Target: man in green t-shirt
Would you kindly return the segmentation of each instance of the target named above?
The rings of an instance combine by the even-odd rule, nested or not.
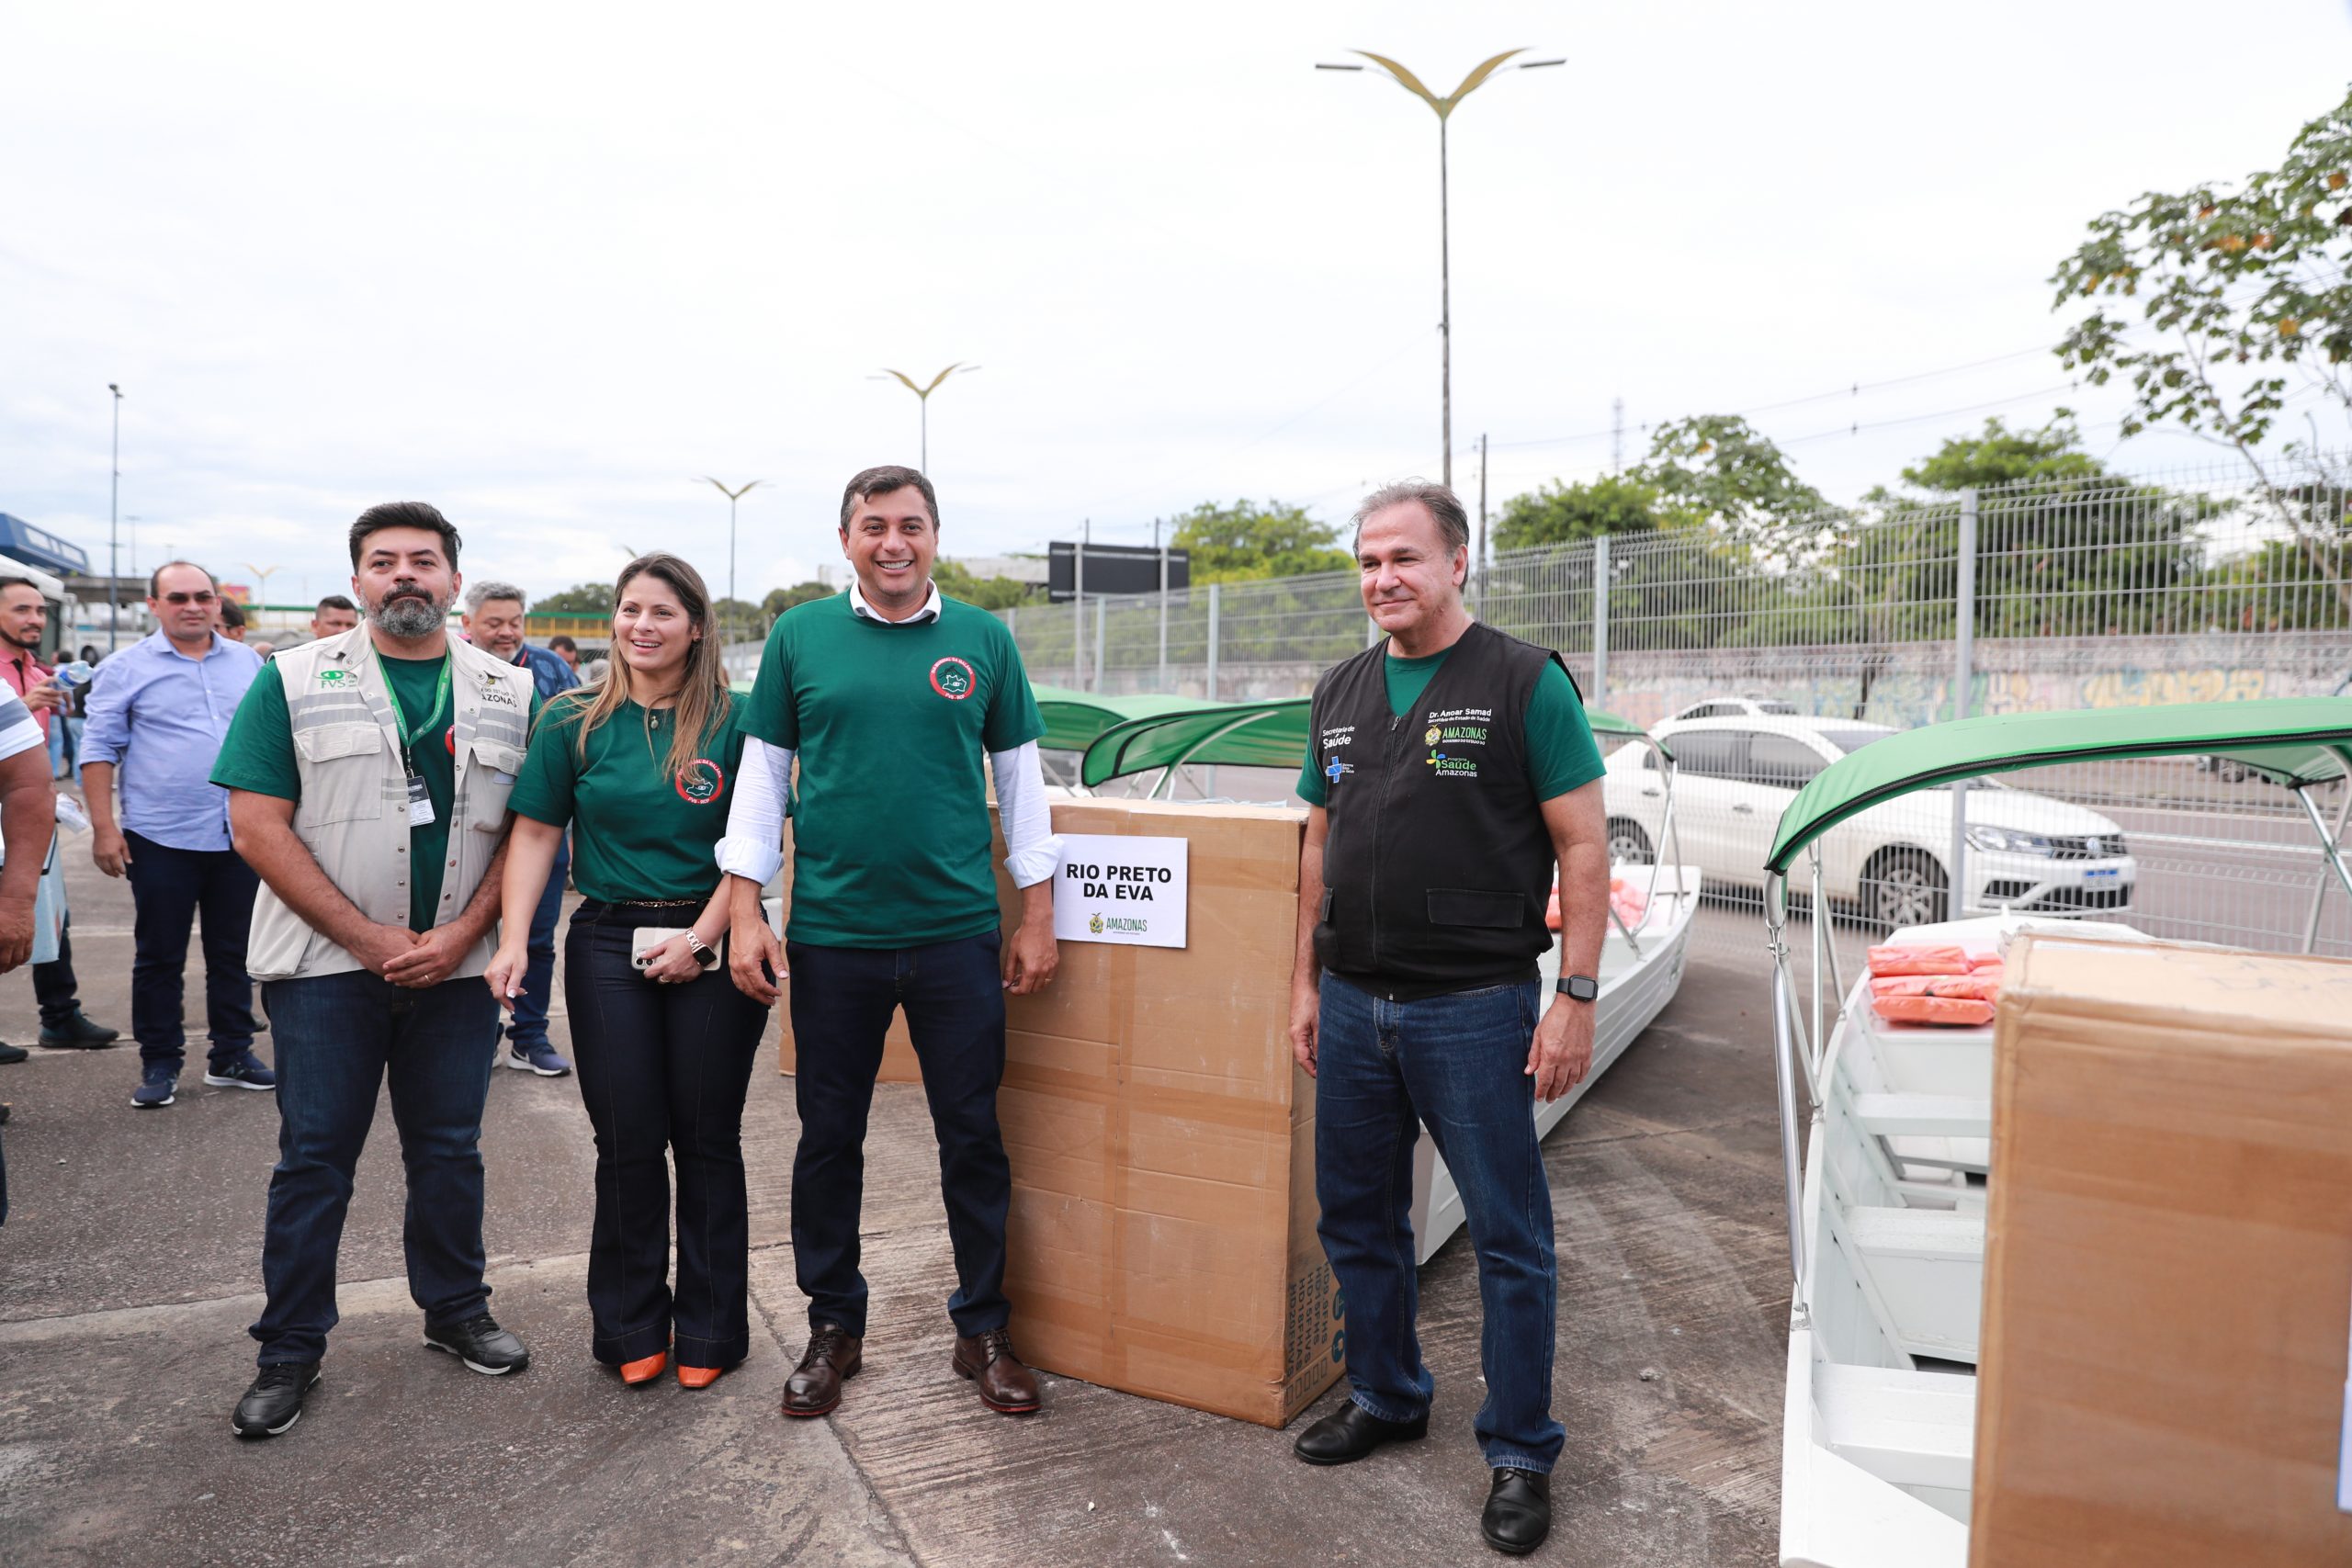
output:
[[[960,1285],[947,1305],[956,1334],[951,1365],[1000,1414],[1038,1409],[1037,1382],[1013,1353],[1002,1286],[1011,1179],[995,1106],[1005,1054],[1004,992],[1025,994],[1051,982],[1057,962],[1050,894],[1059,848],[1051,834],[1036,740],[1045,729],[1012,635],[992,615],[942,596],[931,579],[939,517],[931,483],[913,469],[886,466],[857,474],[843,494],[840,540],[856,577],[846,593],[794,607],[773,626],[746,716],[743,765],[717,859],[733,879],[730,971],[748,996],[773,1004],[788,958],[801,1135],[794,1168],[791,1224],[798,1284],[810,1300],[811,1341],[783,1397],[786,1416],[818,1416],[832,1409],[860,1363],[868,1293],[858,1266],[864,1134],[886,1032],[903,1006],[940,1143],[943,1189]],[[761,914],[760,888],[779,869],[782,817],[797,757],[792,914],[783,951]],[[1008,942],[1001,935],[982,753],[992,773],[1023,917]]]
[[[335,1320],[336,1260],[357,1160],[387,1082],[409,1189],[404,1238],[409,1291],[424,1315],[424,1342],[492,1376],[524,1370],[527,1348],[489,1314],[482,1234],[483,1168],[477,1144],[497,1036],[495,1003],[481,982],[498,903],[510,795],[522,762],[534,690],[530,674],[446,635],[446,616],[458,589],[457,529],[434,506],[395,502],[363,512],[348,536],[362,626],[283,652],[255,677],[232,723],[210,777],[228,790],[233,846],[261,879],[246,963],[262,986],[279,1071],[280,1157],[271,1176],[262,1260],[266,1305],[253,1326],[260,1372],[232,1412],[232,1430],[245,1438],[277,1436],[298,1421]]]

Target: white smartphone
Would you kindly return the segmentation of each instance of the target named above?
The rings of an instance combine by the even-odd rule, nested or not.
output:
[[[648,967],[655,951],[667,942],[685,934],[690,928],[679,927],[639,927],[634,929],[632,939],[632,965],[641,971]]]

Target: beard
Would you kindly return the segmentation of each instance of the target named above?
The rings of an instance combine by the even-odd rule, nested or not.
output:
[[[445,624],[447,612],[454,598],[438,601],[413,584],[400,583],[381,601],[368,607],[368,619],[372,625],[393,637],[409,640],[424,637]]]

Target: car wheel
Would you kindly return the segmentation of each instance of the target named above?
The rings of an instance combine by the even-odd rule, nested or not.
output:
[[[1645,832],[1638,823],[1630,818],[1617,818],[1608,819],[1606,829],[1609,854],[1612,863],[1649,864],[1653,858],[1652,845]]]
[[[1861,887],[1865,910],[1874,922],[1888,929],[1940,922],[1950,918],[1948,880],[1942,867],[1930,856],[1919,851],[1901,850],[1882,852],[1864,871]]]

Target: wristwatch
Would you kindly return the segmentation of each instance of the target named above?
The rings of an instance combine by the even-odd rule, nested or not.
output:
[[[1595,1000],[1599,993],[1599,986],[1595,977],[1580,975],[1561,976],[1555,988],[1558,993],[1577,1001],[1589,1003]]]
[[[699,964],[707,969],[716,964],[719,958],[718,953],[703,942],[696,933],[690,930],[685,933],[688,946]]]

